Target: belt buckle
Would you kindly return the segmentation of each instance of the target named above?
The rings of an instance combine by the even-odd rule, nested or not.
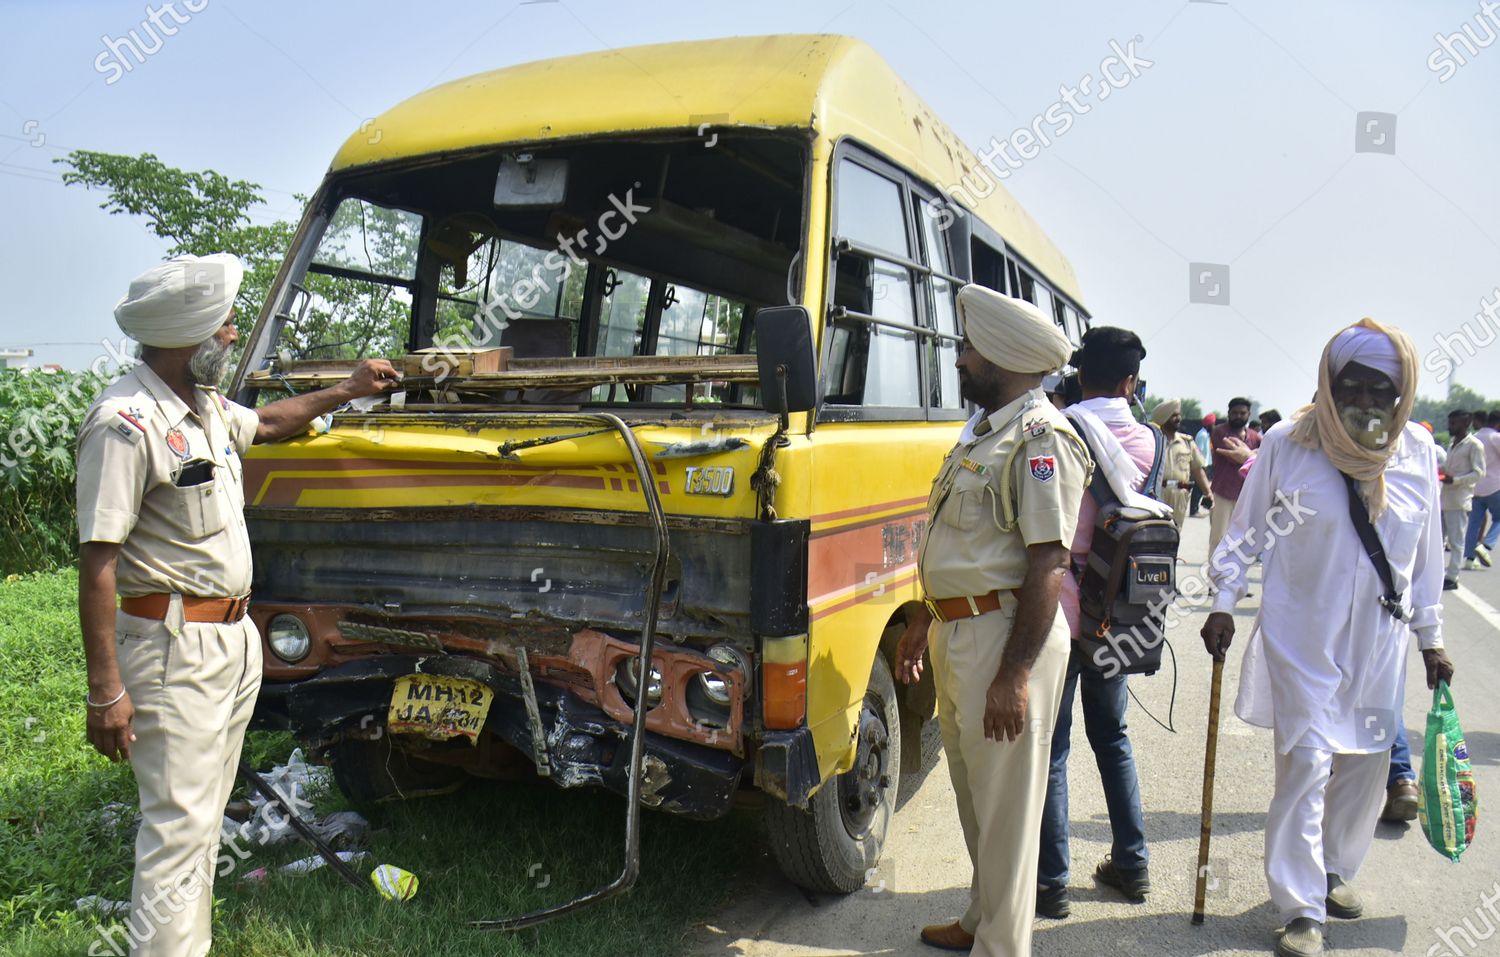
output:
[[[237,597],[230,600],[223,623],[235,623],[244,617],[245,612],[248,601],[248,597]]]
[[[974,596],[970,595],[964,597],[969,607],[971,613],[971,617],[978,617],[981,613]]]

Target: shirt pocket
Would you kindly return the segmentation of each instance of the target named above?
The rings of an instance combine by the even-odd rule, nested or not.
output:
[[[963,530],[971,530],[977,527],[990,505],[987,499],[988,483],[985,478],[965,469],[960,469],[955,479],[948,501],[942,511],[941,519],[947,525]]]
[[[1388,515],[1382,523],[1382,543],[1398,585],[1404,579],[1409,581],[1421,539],[1428,517],[1427,510],[1392,505],[1388,505]]]
[[[200,540],[221,532],[226,526],[228,505],[227,498],[216,479],[193,486],[181,487],[172,486],[170,493],[173,499],[173,511],[180,522],[185,536],[191,540]]]

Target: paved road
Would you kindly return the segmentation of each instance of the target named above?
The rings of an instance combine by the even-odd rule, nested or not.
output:
[[[1109,849],[1109,827],[1096,770],[1076,714],[1071,786],[1073,911],[1069,920],[1037,922],[1034,951],[1038,955],[1252,955],[1269,953],[1278,921],[1269,903],[1263,872],[1263,827],[1272,789],[1271,732],[1246,726],[1231,714],[1241,652],[1259,595],[1238,610],[1241,633],[1225,669],[1224,715],[1219,742],[1213,863],[1218,885],[1209,897],[1208,918],[1202,927],[1191,927],[1210,663],[1196,635],[1206,611],[1188,615],[1170,635],[1181,669],[1175,713],[1176,735],[1157,726],[1135,702],[1129,714],[1146,812],[1154,891],[1145,904],[1133,905],[1091,881],[1093,867]],[[785,883],[768,863],[741,899],[695,934],[695,950],[702,955],[809,955],[938,954],[916,941],[921,925],[954,918],[965,906],[969,871],[943,758],[936,753],[924,778],[906,781],[910,792],[896,817],[881,873],[869,888],[848,897],[811,897]],[[1374,848],[1356,883],[1366,898],[1366,918],[1330,927],[1330,948],[1351,957],[1397,954],[1442,957],[1500,954],[1500,921],[1492,920],[1480,897],[1500,898],[1500,821],[1481,819],[1476,846],[1455,866],[1429,848],[1415,827],[1379,825]],[[1461,591],[1448,593],[1445,616],[1448,650],[1458,668],[1454,689],[1477,770],[1481,801],[1500,802],[1500,608],[1499,568],[1463,573]],[[1130,679],[1142,706],[1165,719],[1173,686],[1169,667],[1154,677]],[[1420,657],[1413,648],[1405,716],[1408,727],[1421,730],[1430,698],[1422,683]],[[1182,555],[1196,558],[1206,552],[1207,517],[1188,521]]]

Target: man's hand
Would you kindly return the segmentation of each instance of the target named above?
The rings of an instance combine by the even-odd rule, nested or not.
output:
[[[985,736],[998,742],[1017,740],[1025,732],[1029,693],[1029,671],[1002,668],[987,690],[983,726]]]
[[[1217,660],[1223,660],[1233,640],[1235,629],[1232,615],[1225,612],[1211,612],[1200,632],[1207,652]]]
[[[1253,451],[1246,442],[1234,436],[1225,436],[1222,440],[1225,444],[1215,450],[1238,464],[1242,464],[1249,459]]]
[[[360,364],[344,383],[345,393],[350,399],[379,394],[394,388],[400,381],[400,375],[389,361],[384,359],[366,359]]]
[[[131,745],[135,738],[133,731],[133,704],[127,692],[116,702],[108,708],[97,708],[87,705],[87,736],[97,751],[113,762],[130,759]],[[112,694],[102,700],[113,698]]]
[[[1426,669],[1427,685],[1430,691],[1435,689],[1440,679],[1451,686],[1455,670],[1454,665],[1442,649],[1423,650],[1422,655]]]
[[[896,678],[904,684],[914,684],[919,682],[924,669],[924,656],[928,646],[928,637],[930,618],[913,615],[908,618],[908,622],[896,649]]]
[[[1212,509],[1214,505],[1214,499],[1211,493],[1203,493],[1200,497],[1200,506]]]

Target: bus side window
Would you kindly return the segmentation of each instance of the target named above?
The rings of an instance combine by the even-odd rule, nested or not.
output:
[[[939,336],[933,337],[927,350],[929,395],[928,406],[955,409],[964,407],[960,398],[956,362],[959,341],[955,297],[957,290],[954,283],[942,275],[952,273],[946,234],[936,228],[938,211],[932,202],[922,198],[918,218],[926,255],[926,263],[933,273],[928,279],[931,301],[933,326]]]
[[[902,187],[895,181],[847,159],[838,166],[836,207],[838,236],[875,251],[871,256],[847,251],[838,255],[834,285],[834,303],[853,312],[909,326],[917,325],[916,286],[911,269],[881,256],[881,252],[903,260],[915,257],[907,232]],[[918,376],[919,336],[897,327],[849,317],[832,327],[825,400],[832,404],[904,408],[922,407]]]

